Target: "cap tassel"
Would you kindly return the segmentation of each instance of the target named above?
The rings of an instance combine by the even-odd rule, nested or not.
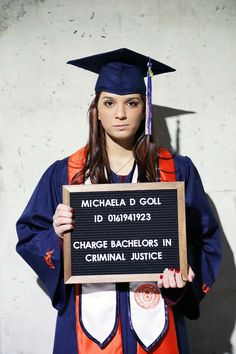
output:
[[[147,84],[146,111],[145,130],[145,135],[147,135],[151,136],[152,134],[152,79],[153,73],[151,67],[152,69],[152,64],[150,58],[147,64],[148,68],[147,75]]]

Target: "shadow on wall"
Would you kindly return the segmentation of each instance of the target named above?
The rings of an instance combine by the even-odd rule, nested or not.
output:
[[[236,317],[236,271],[234,263],[234,257],[224,233],[215,207],[211,199],[208,197],[209,202],[219,224],[221,229],[223,256],[223,260],[217,280],[213,287],[212,291],[210,291],[201,304],[201,315],[199,320],[195,321],[187,321],[187,325],[190,348],[191,348],[191,354],[233,354],[232,347],[230,340],[235,325]]]
[[[153,105],[153,135],[156,142],[158,142],[158,145],[166,148],[173,153],[179,154],[180,150],[180,141],[179,137],[180,131],[180,122],[178,116],[182,116],[188,114],[193,114],[196,112],[182,110],[168,107],[162,106]],[[167,123],[166,119],[172,117],[177,118],[176,123],[176,133],[175,140],[174,144],[175,148],[173,148],[170,135],[168,130]]]
[[[221,228],[223,256],[223,260],[217,280],[212,289],[201,303],[201,315],[199,320],[195,321],[186,320],[190,348],[191,354],[233,354],[232,347],[230,339],[234,329],[236,318],[236,271],[234,263],[234,257],[224,233],[215,207],[211,199],[208,197],[209,203]],[[162,106],[153,106],[154,126],[154,138],[158,140],[159,145],[164,146],[174,153],[180,153],[180,123],[178,117],[180,115],[190,114],[195,112],[186,111]],[[168,130],[166,118],[173,117],[177,118],[176,131],[174,145],[175,143],[175,149],[172,147],[170,135]]]

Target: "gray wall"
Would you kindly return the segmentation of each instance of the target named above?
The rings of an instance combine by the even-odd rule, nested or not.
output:
[[[56,312],[51,308],[49,300],[37,283],[37,278],[31,270],[15,253],[16,234],[14,225],[44,169],[55,160],[67,156],[83,145],[87,138],[87,127],[86,112],[93,93],[94,75],[66,65],[67,60],[121,47],[127,47],[154,57],[176,68],[176,72],[153,79],[155,112],[157,112],[157,132],[161,142],[182,154],[191,156],[202,177],[206,191],[222,226],[224,260],[218,282],[202,303],[202,317],[198,322],[188,322],[190,345],[193,353],[211,354],[236,353],[236,331],[235,327],[236,307],[236,283],[234,254],[236,250],[236,225],[235,208],[236,204],[235,153],[236,79],[235,74],[236,0],[194,0],[151,0],[117,0],[0,0],[0,50],[1,186],[0,289],[0,314],[1,326],[0,353],[38,354],[51,352]]]

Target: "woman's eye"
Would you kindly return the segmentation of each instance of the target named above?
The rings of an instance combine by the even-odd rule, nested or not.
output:
[[[113,101],[105,101],[104,104],[106,107],[111,107],[113,105]]]
[[[138,106],[138,102],[136,101],[131,101],[127,104],[132,107],[137,107]]]

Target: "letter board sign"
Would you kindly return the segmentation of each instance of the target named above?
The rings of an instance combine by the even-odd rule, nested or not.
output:
[[[187,276],[186,237],[184,189],[184,182],[161,182],[159,183],[113,184],[89,185],[75,185],[63,186],[63,202],[75,209],[75,230],[64,235],[64,273],[65,283],[125,282],[130,281],[146,281],[157,280],[157,274],[162,273],[165,268],[173,267],[180,270],[186,279]]]

